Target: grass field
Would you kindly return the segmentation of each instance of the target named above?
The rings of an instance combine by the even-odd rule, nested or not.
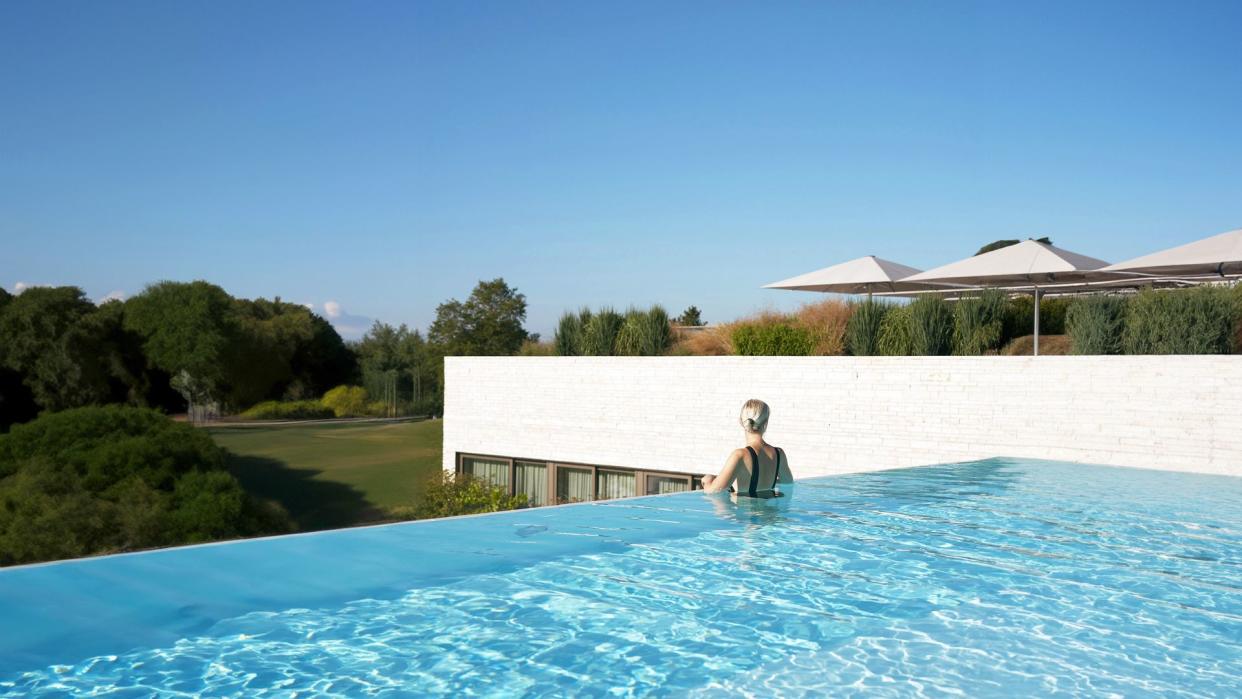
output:
[[[348,424],[212,428],[208,429],[217,443],[230,451],[230,470],[255,495],[282,503],[303,531],[347,526],[385,519],[388,508],[417,504],[422,482],[441,468],[442,420],[420,422],[358,425]]]

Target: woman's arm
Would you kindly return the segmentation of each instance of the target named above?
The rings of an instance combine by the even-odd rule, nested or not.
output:
[[[782,450],[782,454],[785,458],[781,460],[780,468],[778,476],[778,482],[782,484],[792,484],[794,481],[793,475],[788,463],[787,455]]]
[[[737,464],[742,460],[742,450],[738,449],[731,453],[722,469],[718,475],[714,477],[710,476],[704,476],[703,481],[704,491],[708,493],[717,493],[725,491],[732,485],[735,476]]]

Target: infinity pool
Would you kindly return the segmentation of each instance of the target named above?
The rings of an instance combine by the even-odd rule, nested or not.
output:
[[[1242,479],[1007,459],[803,480],[792,497],[744,505],[693,493],[331,532],[0,570],[0,696],[117,692],[117,696],[175,695],[670,695],[685,696],[911,695],[1242,696]]]

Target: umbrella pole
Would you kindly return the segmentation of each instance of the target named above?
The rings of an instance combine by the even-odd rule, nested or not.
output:
[[[1033,345],[1033,356],[1039,356],[1039,340],[1040,302],[1040,291],[1038,286],[1034,286],[1034,292]]]

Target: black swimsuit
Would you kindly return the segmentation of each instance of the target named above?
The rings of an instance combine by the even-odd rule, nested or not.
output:
[[[781,497],[781,493],[776,490],[780,473],[781,451],[779,447],[774,447],[776,454],[776,466],[773,481],[771,487],[765,491],[758,490],[759,480],[759,458],[757,453],[751,446],[745,446],[751,457],[751,472],[748,490],[744,495],[754,498],[764,498]]]

